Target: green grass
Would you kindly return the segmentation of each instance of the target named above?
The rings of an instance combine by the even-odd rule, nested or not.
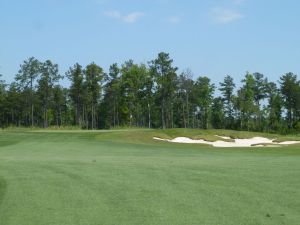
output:
[[[164,131],[139,129],[129,130],[97,131],[91,132],[74,130],[70,131],[47,131],[37,130],[31,131],[25,130],[0,131],[0,225],[100,225],[104,224],[141,225],[145,224],[166,225],[202,224],[213,225],[299,225],[300,217],[300,146],[273,148],[217,148],[192,144],[176,144],[154,141],[153,136],[168,138],[183,136],[194,138],[204,137],[210,140],[216,138],[214,134],[236,137],[264,136],[262,134],[230,131],[208,131],[177,129]],[[275,137],[284,140],[299,140],[298,136],[288,137],[275,135]]]

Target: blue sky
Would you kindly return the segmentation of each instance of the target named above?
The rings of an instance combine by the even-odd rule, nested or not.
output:
[[[195,77],[205,75],[217,83],[227,74],[232,75],[238,82],[246,71],[263,73],[274,81],[278,80],[279,76],[290,71],[300,75],[300,1],[293,0],[193,0],[45,0],[0,0],[0,72],[8,82],[12,81],[22,61],[30,56],[34,56],[41,60],[50,59],[59,64],[62,75],[70,66],[77,62],[84,65],[94,61],[106,70],[114,62],[121,63],[128,59],[145,63],[155,58],[158,52],[165,51],[169,53],[181,71],[190,67]]]

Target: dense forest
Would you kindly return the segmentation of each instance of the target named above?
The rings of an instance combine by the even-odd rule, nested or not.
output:
[[[99,65],[92,63],[83,68],[80,64],[76,63],[62,76],[59,72],[58,65],[49,60],[42,62],[32,57],[22,63],[14,81],[9,84],[0,79],[0,124],[2,128],[10,126],[34,127],[65,126],[76,126],[85,129],[96,129],[126,126],[131,127],[168,128],[197,128],[206,129],[213,128],[286,133],[300,131],[300,82],[295,74],[289,73],[282,75],[277,83],[271,82],[261,73],[246,73],[243,77],[241,86],[237,87],[232,77],[228,75],[217,85],[213,84],[209,78],[203,75],[194,80],[190,70],[178,74],[178,68],[174,64],[168,53],[158,53],[158,57],[147,64],[136,64],[131,60],[125,62],[121,65],[112,64],[106,74]],[[70,81],[70,87],[66,88],[60,85],[60,81],[65,77]],[[216,91],[221,94],[216,97]]]

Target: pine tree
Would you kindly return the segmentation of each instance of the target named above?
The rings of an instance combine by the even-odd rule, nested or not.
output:
[[[222,99],[224,102],[224,106],[225,110],[224,110],[226,118],[225,125],[225,127],[231,129],[233,128],[234,120],[234,90],[236,86],[232,77],[228,75],[224,78],[224,81],[220,83],[220,87],[219,90],[221,91],[222,95]]]
[[[287,111],[287,120],[288,126],[291,130],[294,126],[295,121],[296,122],[298,107],[297,109],[298,103],[297,105],[299,98],[298,100],[299,86],[299,82],[297,79],[297,75],[296,75],[292,73],[288,73],[280,77],[280,83],[281,87],[280,88],[283,99],[283,103]]]
[[[27,102],[29,102],[30,106],[30,115],[31,125],[33,128],[34,124],[34,99],[35,95],[34,94],[35,90],[34,89],[35,81],[38,77],[41,71],[41,64],[38,60],[33,57],[30,57],[30,58],[24,61],[22,65],[20,65],[20,68],[18,73],[16,76],[16,80],[23,91],[25,93],[23,94],[27,93],[27,95],[25,95],[26,101]]]
[[[86,117],[87,115],[86,122],[88,128],[94,129],[96,128],[96,124],[98,121],[97,115],[96,111],[99,103],[102,90],[102,86],[104,79],[104,74],[103,69],[94,63],[88,64],[84,72],[85,76],[86,99],[87,112]],[[90,127],[89,124],[89,118],[91,122]]]
[[[51,105],[51,101],[53,96],[53,89],[54,85],[58,83],[58,81],[63,78],[61,77],[63,76],[59,75],[58,66],[57,64],[53,64],[50,60],[48,60],[43,63],[42,64],[40,69],[41,73],[40,77],[38,81],[38,94],[42,108],[43,128],[47,128],[49,124],[48,118],[48,114],[49,114],[48,110]]]
[[[161,52],[156,59],[150,62],[150,69],[152,73],[155,80],[156,89],[156,96],[161,104],[161,126],[163,129],[167,128],[174,127],[173,112],[173,102],[175,95],[176,90],[177,76],[176,72],[178,67],[173,67],[173,61],[167,53]]]
[[[83,122],[82,114],[83,106],[83,102],[84,82],[84,77],[82,69],[82,66],[77,63],[72,67],[70,68],[66,74],[67,78],[71,81],[70,91],[69,91],[72,104],[74,108],[74,116],[75,124],[81,126]]]
[[[209,121],[211,105],[213,100],[213,95],[215,88],[214,84],[212,84],[210,83],[210,79],[207,77],[199,77],[197,80],[196,85],[195,83],[197,90],[197,99],[198,107],[200,108],[201,126],[202,128],[207,129],[209,128]]]

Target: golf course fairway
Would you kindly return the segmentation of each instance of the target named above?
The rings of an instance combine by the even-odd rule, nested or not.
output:
[[[196,224],[211,225],[300,225],[300,147],[296,145],[276,148],[216,148],[204,145],[167,143],[153,140],[154,135],[162,137],[176,135],[181,132],[196,134],[195,130],[188,131],[176,130],[166,132],[154,130],[131,130],[93,131],[42,131],[16,130],[0,132],[0,225],[145,225],[192,225]]]

